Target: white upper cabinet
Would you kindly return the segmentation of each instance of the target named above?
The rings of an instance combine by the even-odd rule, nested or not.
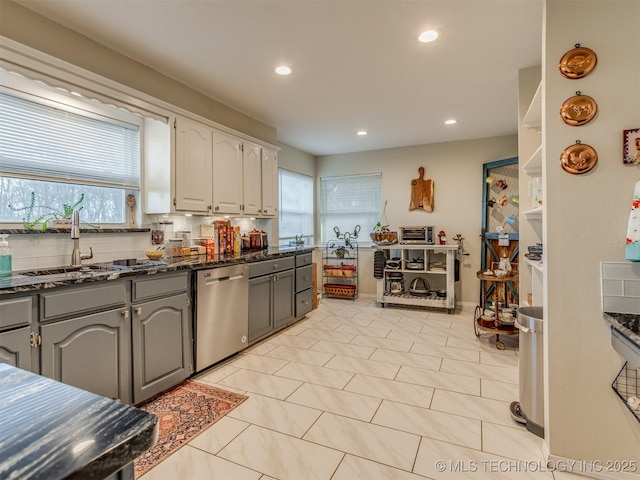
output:
[[[173,211],[207,214],[241,215],[270,217],[277,216],[277,164],[276,151],[207,126],[184,118],[175,118],[175,155]],[[169,213],[157,208],[153,213]]]
[[[243,200],[243,212],[245,215],[258,216],[261,214],[262,204],[262,172],[261,147],[257,144],[245,141],[243,144],[243,173],[244,177]]]
[[[278,194],[278,172],[277,155],[275,151],[262,147],[262,216],[273,217],[277,216]]]
[[[212,131],[209,127],[181,118],[177,118],[175,124],[175,191],[174,206],[176,211],[184,211],[208,213],[211,207],[212,157],[211,141],[212,137]]]
[[[242,142],[238,138],[213,130],[213,214],[240,214],[243,196],[243,183]]]

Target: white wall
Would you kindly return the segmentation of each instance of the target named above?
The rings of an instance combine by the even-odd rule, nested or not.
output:
[[[315,157],[307,153],[286,144],[278,142],[277,144],[281,149],[278,154],[278,167],[283,168],[298,173],[310,176],[315,176],[316,164]]]
[[[447,233],[447,244],[455,244],[453,238],[458,232],[465,238],[464,247],[470,255],[464,258],[461,270],[460,300],[472,304],[477,304],[479,296],[479,283],[475,275],[480,268],[480,242],[483,186],[482,167],[484,163],[517,156],[517,135],[459,142],[453,142],[317,157],[317,181],[324,176],[345,175],[382,172],[382,200],[388,202],[386,213],[391,229],[396,231],[399,226],[434,225],[436,232],[443,230]],[[435,195],[434,212],[409,211],[411,180],[417,178],[419,166],[425,167],[425,178],[433,179]],[[364,249],[361,253],[359,283],[361,294],[375,295],[375,282],[373,278],[373,249]],[[368,232],[363,232],[361,241],[369,240]],[[320,197],[316,196],[319,208]]]
[[[545,305],[546,328],[545,333],[547,377],[547,442],[552,455],[588,461],[618,459],[640,463],[640,425],[613,392],[611,384],[623,362],[610,345],[610,330],[602,315],[599,266],[601,261],[624,261],[625,237],[634,184],[640,179],[640,167],[622,165],[622,130],[640,127],[640,1],[607,1],[547,0],[546,5],[543,70],[544,87],[543,128],[545,140],[543,158],[546,178],[544,227],[546,300]],[[599,63],[590,75],[579,80],[565,79],[558,71],[559,59],[577,43],[595,50]],[[590,124],[579,127],[566,126],[557,115],[563,102],[578,91],[595,98],[600,112]],[[583,175],[570,175],[559,168],[560,153],[578,139],[595,148],[600,158],[595,169]]]

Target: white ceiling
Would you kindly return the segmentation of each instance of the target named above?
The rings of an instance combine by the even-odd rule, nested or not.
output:
[[[314,155],[330,154],[515,134],[517,130],[517,85],[518,69],[541,64],[542,0],[383,0],[288,0],[17,0],[21,4],[237,110],[277,128],[278,140]],[[432,44],[418,43],[417,35],[428,28],[440,31],[440,38]],[[272,73],[278,63],[292,64],[295,73],[287,78]],[[453,117],[460,122],[453,126],[444,126],[443,121]],[[370,131],[367,137],[355,136],[360,128]]]

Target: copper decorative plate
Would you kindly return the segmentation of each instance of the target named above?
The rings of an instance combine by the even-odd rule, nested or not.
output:
[[[578,79],[587,75],[595,68],[597,61],[596,54],[591,49],[584,47],[580,47],[578,43],[575,48],[564,54],[560,61],[559,66],[560,73],[565,77],[571,79]]]
[[[562,119],[567,125],[574,126],[580,126],[589,123],[595,116],[597,112],[597,105],[594,99],[586,95],[580,95],[580,91],[576,93],[578,94],[566,100],[562,105],[560,111],[560,115]]]
[[[577,143],[565,149],[560,156],[560,164],[565,171],[572,174],[581,174],[586,173],[593,169],[597,163],[597,152],[590,146],[585,144]]]

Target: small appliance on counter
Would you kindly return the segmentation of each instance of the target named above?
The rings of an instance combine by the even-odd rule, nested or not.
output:
[[[408,227],[399,227],[399,244],[425,244],[430,245],[434,244],[434,226],[408,226]]]

